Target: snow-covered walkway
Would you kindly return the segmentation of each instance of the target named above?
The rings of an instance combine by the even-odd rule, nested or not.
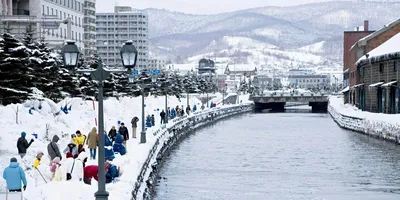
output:
[[[358,108],[352,105],[348,104],[344,104],[343,98],[333,96],[329,98],[329,105],[328,110],[332,117],[337,123],[340,127],[359,132],[376,137],[392,141],[400,144],[400,114],[392,114],[372,113],[359,110]]]

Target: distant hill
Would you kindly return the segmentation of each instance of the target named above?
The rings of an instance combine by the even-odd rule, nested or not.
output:
[[[341,65],[342,61],[343,41],[343,30],[353,30],[358,26],[362,26],[365,19],[370,20],[370,28],[375,30],[399,18],[400,3],[363,2],[347,1],[338,1],[336,2],[317,3],[287,7],[263,7],[213,15],[195,15],[156,9],[146,9],[149,14],[150,48],[152,54],[168,56],[170,58],[187,58],[199,55],[223,51],[229,48],[241,49],[235,44],[228,44],[224,38],[229,37],[246,39],[266,48],[273,47],[279,51],[298,52],[305,54],[320,56],[337,65]],[[242,62],[253,62],[254,60],[245,60]]]

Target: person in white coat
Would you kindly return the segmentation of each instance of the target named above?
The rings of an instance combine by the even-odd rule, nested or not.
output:
[[[87,156],[83,151],[82,153],[80,153],[76,159],[70,158],[67,159],[65,164],[66,166],[67,180],[70,181],[83,181],[84,173],[83,175],[83,170],[88,157]]]

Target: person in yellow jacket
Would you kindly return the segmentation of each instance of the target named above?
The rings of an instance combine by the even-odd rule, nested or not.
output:
[[[44,154],[43,152],[38,152],[33,164],[34,170],[35,173],[37,168],[40,164],[41,160],[41,159]]]
[[[75,142],[78,147],[78,154],[82,152],[83,150],[84,152],[84,145],[86,140],[86,136],[80,133],[82,132],[78,131],[80,130],[76,131],[76,142]]]

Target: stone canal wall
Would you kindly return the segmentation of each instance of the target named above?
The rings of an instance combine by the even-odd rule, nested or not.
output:
[[[166,156],[173,146],[183,139],[194,130],[200,127],[224,118],[252,111],[252,104],[239,104],[241,105],[236,105],[202,111],[188,117],[179,118],[168,124],[169,126],[161,128],[153,133],[159,135],[157,140],[153,147],[149,152],[149,154],[137,178],[134,189],[132,192],[132,197],[134,200],[141,199],[151,199],[151,195],[153,188],[157,182],[157,176],[158,170]]]
[[[344,108],[343,103],[338,102],[337,98],[331,98],[329,101],[328,111],[331,116],[336,123],[342,128],[361,133],[378,138],[394,142],[400,144],[400,121],[394,120],[393,117],[398,117],[398,116],[376,113],[371,113],[360,111],[350,107]]]

